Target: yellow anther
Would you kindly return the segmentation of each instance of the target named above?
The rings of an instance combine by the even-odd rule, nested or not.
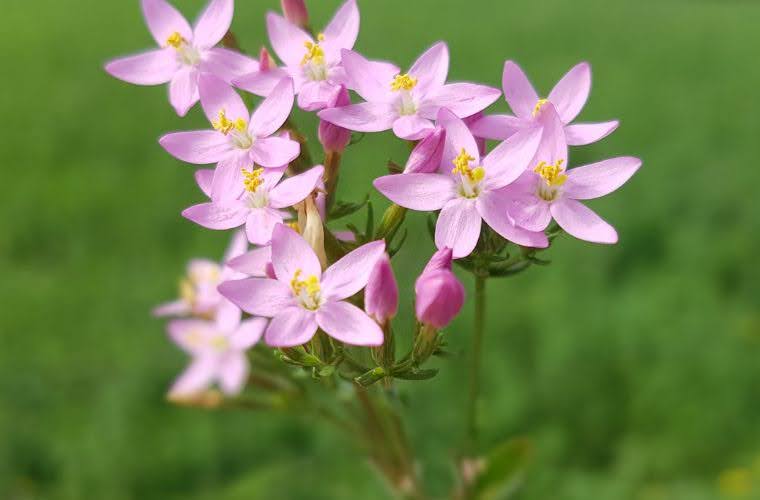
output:
[[[399,91],[401,90],[410,91],[418,84],[418,79],[412,77],[408,74],[400,74],[396,75],[391,85],[392,91]]]
[[[242,168],[242,173],[244,177],[244,181],[245,189],[250,192],[255,193],[260,186],[265,182],[261,177],[262,173],[264,172],[264,168],[257,168],[250,171]]]
[[[301,234],[301,231],[299,225],[297,221],[291,221],[286,224],[288,227],[292,229],[296,232],[300,234]]]
[[[464,148],[462,148],[460,153],[452,162],[454,165],[453,174],[459,174],[466,177],[472,182],[476,183],[481,181],[485,175],[485,169],[481,166],[473,168],[470,167],[470,162],[476,161],[474,157],[470,156]]]
[[[195,302],[196,296],[195,288],[192,282],[188,279],[184,278],[179,281],[179,295],[182,300],[187,303],[192,304]]]
[[[230,120],[226,115],[225,110],[219,110],[218,120],[212,122],[213,127],[225,135],[227,135],[234,129],[240,132],[244,132],[246,130],[247,124],[245,120],[241,118],[234,120]]]
[[[548,103],[550,101],[547,99],[539,99],[536,104],[532,113],[534,117],[537,116],[540,111],[544,105]]]
[[[300,295],[304,290],[310,298],[315,299],[317,294],[321,291],[319,280],[316,276],[312,275],[303,280],[299,279],[302,273],[300,269],[295,272],[293,279],[291,281],[291,288],[296,295]]]
[[[168,46],[174,47],[175,49],[179,49],[186,41],[179,32],[173,32],[168,38],[166,42]]]
[[[306,53],[301,62],[302,66],[310,62],[314,62],[316,64],[324,64],[325,60],[325,56],[324,51],[320,45],[325,39],[325,35],[320,33],[317,37],[317,43],[309,41],[303,42],[306,49]]]
[[[548,164],[542,161],[534,168],[534,172],[541,176],[549,187],[558,187],[563,185],[566,181],[568,177],[565,173],[563,166],[564,160],[560,159],[554,164]]]

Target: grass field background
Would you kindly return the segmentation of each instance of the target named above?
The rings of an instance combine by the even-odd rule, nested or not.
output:
[[[571,152],[572,165],[619,155],[640,155],[645,167],[619,193],[591,204],[621,232],[620,245],[603,248],[562,237],[548,254],[554,263],[506,281],[491,283],[482,413],[484,443],[520,434],[534,442],[535,460],[519,500],[697,500],[760,497],[760,227],[758,147],[760,132],[759,2],[749,1],[518,1],[360,0],[362,30],[357,47],[370,57],[392,59],[404,67],[436,39],[450,42],[452,79],[470,79],[498,85],[504,59],[517,59],[544,94],[571,65],[586,59],[594,66],[594,90],[581,118],[591,121],[620,118],[623,126],[603,142]],[[109,78],[101,68],[106,59],[151,46],[137,1],[5,0],[0,18],[1,115],[4,119],[0,155],[3,189],[0,204],[0,498],[70,500],[385,499],[386,493],[346,439],[316,421],[265,414],[209,413],[173,408],[164,402],[165,389],[186,361],[149,313],[152,306],[171,297],[188,257],[221,257],[227,236],[200,229],[178,216],[183,208],[200,200],[190,167],[173,160],[156,143],[162,132],[206,126],[198,108],[182,121],[168,107],[165,88],[136,88]],[[448,462],[462,425],[461,402],[466,383],[464,359],[439,362],[442,374],[435,381],[408,386],[413,440],[428,464],[424,475],[434,494],[448,489]],[[386,133],[367,137],[346,155],[340,193],[342,199],[361,199],[388,159],[404,162],[406,147]],[[411,237],[396,264],[405,300],[431,246],[420,215],[410,219]],[[234,28],[243,46],[255,52],[265,39],[263,14],[278,1],[238,0]],[[467,348],[470,308],[449,329],[454,350]],[[316,27],[325,24],[338,0],[311,0]],[[202,0],[177,0],[178,7],[193,18]]]

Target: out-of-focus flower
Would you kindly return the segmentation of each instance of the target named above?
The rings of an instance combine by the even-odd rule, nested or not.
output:
[[[259,69],[259,62],[237,52],[216,46],[228,31],[233,17],[234,0],[212,0],[198,19],[193,29],[182,15],[171,5],[164,0],[142,0],[142,9],[149,29],[160,48],[140,54],[114,60],[106,64],[105,70],[114,77],[138,85],[156,85],[170,83],[169,92],[170,101],[178,115],[184,116],[199,99],[198,78],[201,73],[211,73],[229,83],[235,78]]]
[[[299,107],[307,111],[316,111],[329,106],[345,81],[345,74],[341,62],[341,49],[352,49],[358,36],[360,21],[359,11],[355,0],[347,0],[337,12],[323,32],[319,33],[316,40],[303,29],[275,13],[271,12],[267,14],[267,28],[272,46],[279,59],[284,62],[285,67],[255,72],[233,81],[236,86],[257,95],[267,96],[282,76],[290,76],[294,81]]]
[[[277,347],[289,347],[301,345],[309,341],[319,328],[335,339],[352,345],[375,346],[383,343],[383,334],[379,326],[363,311],[345,300],[357,293],[365,287],[374,266],[385,250],[384,241],[377,241],[366,244],[351,252],[331,266],[323,273],[318,257],[306,241],[296,232],[284,225],[279,225],[275,228],[272,240],[272,262],[277,279],[251,278],[223,283],[219,288],[222,294],[250,314],[273,318],[264,334],[267,344]]]
[[[438,251],[433,257],[415,283],[415,291],[416,295],[415,304],[416,316],[421,323],[440,329],[446,327],[460,311],[463,305],[465,297],[464,287],[451,270],[452,250],[445,248]]]
[[[181,160],[195,164],[217,164],[212,187],[212,199],[233,199],[239,193],[234,187],[243,186],[243,171],[254,169],[253,165],[269,168],[282,167],[299,156],[300,144],[288,138],[272,136],[283,124],[291,112],[294,98],[292,81],[284,78],[249,117],[248,110],[239,95],[223,81],[211,75],[202,75],[199,80],[202,106],[206,115],[213,126],[213,130],[205,130],[171,133],[162,137],[159,142],[170,154]]]
[[[237,309],[218,315],[215,321],[189,320],[174,320],[169,323],[168,328],[169,335],[174,342],[194,358],[192,363],[176,380],[169,392],[169,398],[175,400],[189,398],[217,383],[223,392],[228,395],[237,395],[244,387],[249,371],[249,365],[245,352],[259,341],[267,325],[267,320],[263,318],[255,318],[241,321],[241,311]]]
[[[342,152],[351,141],[351,131],[320,119],[318,130],[318,138],[325,151]],[[329,108],[338,107],[343,107],[351,104],[349,93],[345,86],[341,86],[338,92],[328,105]]]
[[[320,118],[351,130],[363,132],[378,132],[392,129],[397,136],[403,139],[418,140],[426,136],[433,127],[432,122],[441,108],[449,108],[457,117],[466,117],[483,110],[498,99],[500,91],[490,87],[469,83],[458,83],[446,84],[449,65],[449,54],[447,45],[439,41],[419,58],[407,73],[402,74],[396,66],[386,63],[371,62],[357,53],[348,50],[343,52],[343,66],[348,77],[349,87],[357,92],[366,102],[345,107],[324,110],[319,113]]]
[[[283,13],[286,19],[293,24],[303,29],[307,29],[309,24],[309,14],[306,6],[304,0],[281,0],[281,5]]]
[[[568,234],[580,239],[597,243],[612,244],[617,242],[618,236],[614,228],[579,201],[598,198],[613,192],[625,183],[641,167],[641,160],[633,157],[619,157],[584,166],[567,169],[568,153],[561,119],[551,104],[547,104],[541,109],[540,118],[543,129],[543,138],[529,169],[514,183],[507,188],[507,195],[511,200],[509,211],[516,224],[531,231],[544,231],[553,218]]]
[[[432,129],[429,134],[416,145],[412,151],[405,166],[404,173],[434,173],[439,169],[444,151],[446,139],[446,133],[444,128],[439,125]]]
[[[515,115],[493,115],[484,117],[470,126],[476,136],[487,139],[504,140],[517,131],[537,125],[539,112],[547,103],[553,104],[564,126],[564,132],[568,144],[574,146],[586,145],[600,140],[613,132],[620,125],[617,120],[598,123],[587,123],[571,124],[583,108],[589,96],[591,85],[591,66],[585,62],[576,65],[557,83],[546,99],[540,98],[521,68],[512,61],[506,61],[503,74],[503,88],[505,97]]]
[[[388,320],[393,318],[397,314],[399,296],[398,287],[391,264],[389,255],[386,252],[378,261],[372,271],[365,292],[365,311],[381,325],[385,324]]]
[[[442,168],[448,169],[446,173],[389,175],[376,179],[373,184],[381,193],[400,206],[419,211],[441,211],[436,224],[435,241],[439,249],[447,247],[452,249],[454,258],[465,257],[472,252],[478,241],[483,219],[493,229],[506,239],[524,246],[542,248],[548,246],[548,240],[543,233],[529,231],[515,225],[507,213],[508,201],[502,194],[502,189],[514,181],[525,171],[534,155],[541,138],[541,129],[535,128],[520,132],[498,146],[481,161],[476,141],[464,122],[446,109],[439,111],[438,122],[446,131],[446,146],[442,160]]]

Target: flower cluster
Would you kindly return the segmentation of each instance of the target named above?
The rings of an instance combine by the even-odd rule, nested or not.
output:
[[[571,168],[568,147],[595,143],[615,130],[619,122],[573,123],[589,97],[592,71],[586,62],[574,67],[542,98],[516,63],[505,61],[501,89],[470,82],[448,82],[449,52],[445,42],[434,43],[406,71],[391,62],[372,60],[353,50],[359,33],[360,15],[356,0],[346,0],[323,30],[313,32],[303,0],[283,0],[284,16],[271,12],[265,18],[273,55],[264,47],[255,59],[240,52],[232,32],[233,0],[211,0],[193,27],[165,0],[141,0],[146,23],[159,48],[107,63],[105,71],[124,81],[140,85],[169,84],[169,101],[181,117],[198,102],[210,125],[204,130],[174,132],[160,137],[159,144],[173,157],[194,165],[212,165],[196,171],[196,181],[208,201],[186,208],[182,216],[207,229],[235,232],[232,245],[221,264],[204,260],[192,261],[180,286],[180,300],[157,308],[156,314],[178,317],[169,323],[169,335],[194,360],[172,387],[170,396],[183,401],[216,386],[231,397],[243,391],[250,370],[248,353],[258,345],[276,349],[280,359],[325,377],[338,375],[365,386],[386,378],[416,379],[429,378],[422,366],[431,356],[445,352],[443,332],[465,304],[465,289],[451,268],[454,262],[479,278],[508,276],[542,261],[537,255],[561,232],[589,242],[612,244],[618,239],[615,229],[582,202],[614,192],[636,172],[642,162],[632,157],[620,157]],[[354,134],[385,131],[414,144],[404,168],[392,162],[387,174],[376,177],[373,187],[393,203],[376,225],[370,205],[335,201],[339,166]],[[414,305],[417,320],[408,354],[396,360],[393,320],[398,311],[400,293],[391,262],[403,243],[400,229],[409,210],[429,213],[436,250],[415,282]],[[306,139],[293,122],[293,107],[319,116],[317,136],[325,155],[322,164],[313,163]],[[367,206],[367,230],[334,231],[326,224]],[[485,111],[503,95],[515,115],[488,115]],[[255,96],[262,98],[251,111]]]

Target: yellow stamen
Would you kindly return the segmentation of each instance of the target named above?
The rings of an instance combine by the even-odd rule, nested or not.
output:
[[[288,222],[286,225],[292,229],[296,232],[300,234],[301,234],[301,231],[299,225],[297,221],[290,221],[292,222]]]
[[[316,276],[312,275],[303,280],[299,279],[302,273],[302,272],[299,268],[295,273],[293,278],[291,281],[291,288],[296,295],[300,295],[304,289],[309,297],[313,298],[321,291],[319,280]]]
[[[186,41],[179,32],[173,32],[168,38],[166,42],[168,46],[174,47],[175,49],[179,49]]]
[[[542,161],[534,168],[534,172],[541,176],[549,187],[558,187],[563,185],[567,181],[568,177],[564,172],[564,168],[562,167],[564,160],[560,159],[554,164],[548,164]]]
[[[245,132],[247,125],[245,120],[241,118],[234,120],[230,120],[226,115],[225,110],[219,110],[218,120],[212,122],[213,127],[225,135],[227,135],[234,129],[240,132]]]
[[[195,302],[196,295],[195,290],[193,283],[188,279],[184,278],[179,281],[179,295],[182,300],[187,303],[192,304]]]
[[[550,101],[547,99],[539,99],[536,104],[532,113],[534,117],[537,116],[540,111],[544,105],[548,103]]]
[[[418,79],[412,77],[408,74],[400,74],[396,75],[391,85],[392,91],[399,91],[401,90],[410,91],[418,84]]]
[[[245,189],[250,192],[255,193],[260,186],[265,182],[261,177],[262,173],[264,172],[264,168],[257,168],[250,171],[242,168],[242,173],[244,177],[244,181]]]
[[[476,183],[481,181],[485,175],[485,169],[481,166],[474,168],[469,167],[470,162],[475,161],[475,158],[469,155],[463,147],[460,153],[452,162],[455,167],[452,171],[453,174],[459,174],[465,176],[472,182]]]
[[[301,62],[302,66],[310,62],[314,62],[316,64],[324,64],[325,60],[325,56],[324,51],[320,45],[325,39],[324,34],[320,33],[317,38],[317,43],[309,41],[303,42],[306,49],[306,53]]]

